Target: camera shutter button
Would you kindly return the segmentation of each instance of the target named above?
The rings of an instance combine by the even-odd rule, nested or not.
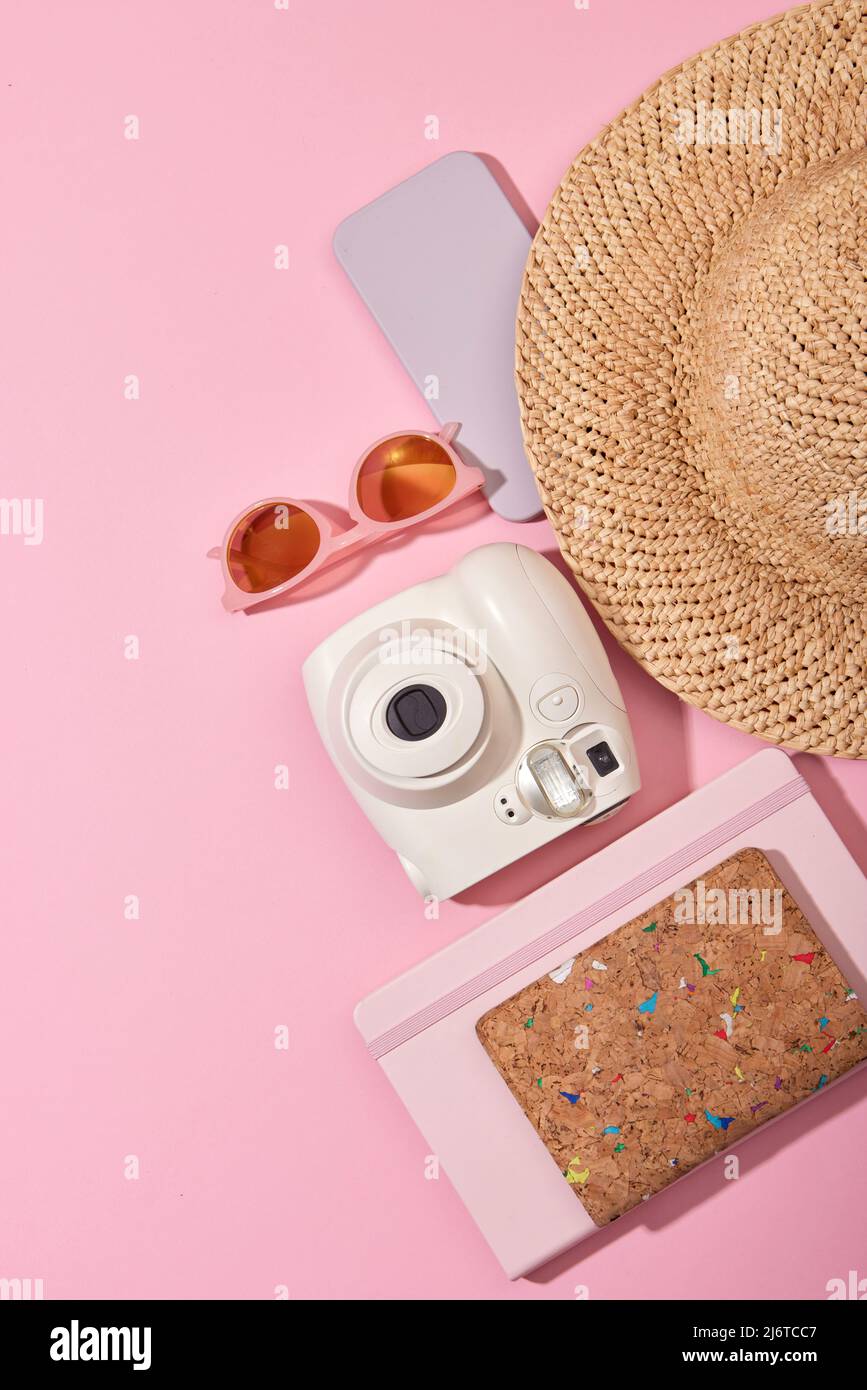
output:
[[[572,718],[577,710],[579,701],[577,692],[573,687],[564,685],[556,689],[537,701],[536,710],[540,717],[548,721],[555,722],[566,721]]]

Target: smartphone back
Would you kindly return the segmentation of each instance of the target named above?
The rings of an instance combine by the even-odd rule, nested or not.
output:
[[[459,151],[443,157],[342,221],[333,237],[336,256],[440,423],[452,420],[462,423],[458,443],[468,462],[479,464],[488,476],[485,491],[492,508],[507,520],[526,521],[541,514],[539,495],[523,447],[514,374],[515,317],[522,276],[531,241],[530,234],[481,157]]]

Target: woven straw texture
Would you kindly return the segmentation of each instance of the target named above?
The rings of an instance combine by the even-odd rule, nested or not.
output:
[[[583,150],[565,177],[533,242],[518,309],[516,367],[525,443],[545,508],[581,586],[621,644],[661,683],[723,721],[790,748],[850,757],[867,757],[867,294],[865,290],[867,119],[864,4],[833,0],[790,11],[716,46],[668,74]]]

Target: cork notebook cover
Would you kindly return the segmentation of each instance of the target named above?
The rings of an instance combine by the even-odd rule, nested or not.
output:
[[[867,1057],[867,1014],[762,852],[746,848],[485,1014],[475,1026],[480,1041],[576,1195],[597,1225],[607,1224],[727,1146],[816,1091]]]

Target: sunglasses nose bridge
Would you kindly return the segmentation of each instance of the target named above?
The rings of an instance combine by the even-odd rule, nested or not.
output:
[[[375,542],[383,532],[387,532],[392,524],[375,520],[362,511],[363,523],[357,524],[342,532],[331,535],[329,548],[332,554],[361,549]]]

